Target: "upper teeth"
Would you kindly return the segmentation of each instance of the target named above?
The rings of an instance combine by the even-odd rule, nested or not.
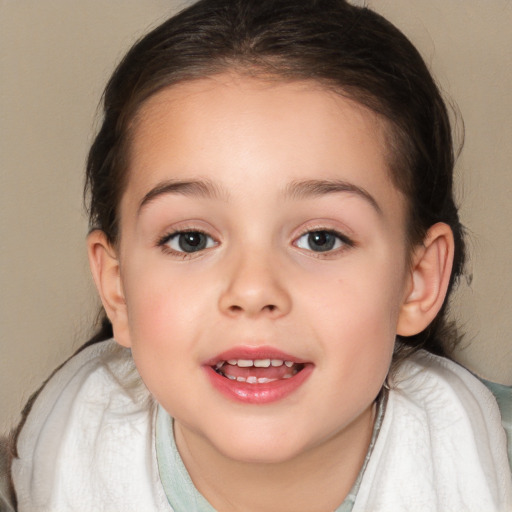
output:
[[[290,368],[295,364],[291,361],[285,361],[278,359],[258,359],[254,360],[244,359],[231,359],[226,362],[232,366],[245,367],[258,367],[267,368],[271,366],[276,367],[282,366],[283,364]]]

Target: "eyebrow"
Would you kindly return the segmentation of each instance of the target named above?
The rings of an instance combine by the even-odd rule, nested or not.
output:
[[[355,194],[366,201],[382,216],[382,210],[375,198],[367,191],[363,188],[346,181],[340,180],[305,180],[303,181],[295,181],[289,184],[285,190],[285,196],[294,199],[303,199],[337,193],[350,193]]]
[[[179,194],[187,196],[195,196],[212,199],[227,198],[227,192],[223,190],[216,184],[209,180],[188,180],[184,181],[171,179],[159,183],[148,192],[144,196],[139,205],[138,210],[138,214],[145,207],[159,197],[170,194]]]
[[[382,210],[378,203],[372,195],[363,188],[342,180],[305,180],[303,181],[295,181],[287,185],[284,192],[285,197],[297,200],[337,193],[352,193],[358,195],[366,201],[382,216]],[[154,187],[144,196],[139,205],[138,210],[138,214],[146,206],[159,197],[169,194],[179,194],[187,196],[193,196],[214,199],[222,198],[227,200],[229,194],[217,184],[207,179],[195,180],[174,180],[172,179],[161,182]]]

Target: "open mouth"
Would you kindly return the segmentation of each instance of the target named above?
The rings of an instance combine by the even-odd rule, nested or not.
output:
[[[237,347],[223,353],[204,363],[204,367],[213,387],[230,399],[246,404],[259,405],[274,403],[286,398],[297,391],[306,382],[313,372],[315,366],[313,362],[301,360],[270,347],[249,348],[245,347]]]
[[[230,380],[250,384],[266,384],[278,381],[292,378],[304,369],[305,363],[298,363],[288,360],[267,358],[269,359],[234,359],[222,360],[216,363],[212,368],[217,374]]]

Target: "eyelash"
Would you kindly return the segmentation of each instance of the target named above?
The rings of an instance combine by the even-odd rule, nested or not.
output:
[[[309,228],[304,232],[299,237],[295,239],[294,244],[297,247],[311,253],[316,257],[326,257],[337,254],[355,246],[355,242],[350,238],[344,234],[332,229],[328,229],[320,227],[313,228]],[[305,237],[309,237],[308,243],[312,242],[311,237],[315,235],[330,236],[334,237],[334,244],[338,244],[338,247],[335,246],[323,251],[322,250],[316,251],[302,247],[299,244],[301,239]]]
[[[337,254],[355,246],[354,241],[342,233],[335,230],[316,227],[305,231],[293,241],[293,245],[298,248],[306,251],[319,258]],[[219,244],[212,236],[205,232],[197,229],[184,229],[182,230],[174,231],[166,234],[159,239],[156,244],[166,254],[176,255],[185,259],[194,257],[195,253],[200,253],[207,249],[214,247]],[[170,246],[169,243],[175,239],[179,241],[179,237],[188,234],[201,235],[206,238],[206,245],[196,250],[189,251],[179,250]],[[301,240],[307,236],[309,238],[307,243],[311,243],[314,235],[329,236],[334,237],[334,246],[324,250],[320,250],[316,251],[299,245]]]
[[[156,245],[161,248],[164,253],[167,254],[176,255],[185,259],[193,257],[198,253],[202,252],[207,249],[219,244],[212,236],[205,232],[197,229],[184,229],[182,230],[174,231],[166,234],[158,240]],[[176,238],[179,244],[179,237],[188,234],[200,235],[207,238],[207,246],[194,251],[188,252],[184,250],[180,250],[170,247],[169,243]]]

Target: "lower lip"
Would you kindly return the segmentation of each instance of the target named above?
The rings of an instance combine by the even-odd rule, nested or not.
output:
[[[219,374],[210,366],[204,366],[207,374],[214,388],[230,399],[247,404],[267,404],[279,401],[287,397],[293,393],[306,381],[313,371],[313,365],[307,363],[304,368],[292,377],[287,379],[281,379],[273,382],[262,384],[251,384],[228,379]]]

